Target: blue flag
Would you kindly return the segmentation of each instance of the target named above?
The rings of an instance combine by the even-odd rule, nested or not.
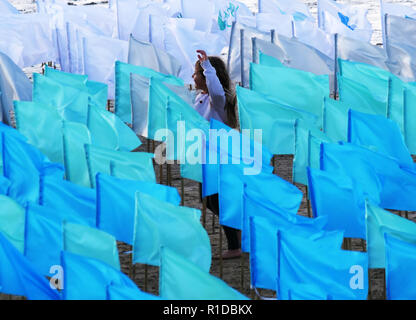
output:
[[[120,179],[104,174],[99,173],[96,175],[97,213],[97,227],[115,236],[117,240],[122,241],[129,244],[133,244],[133,239],[135,215],[135,195],[137,191],[149,194],[153,197],[162,201],[168,202],[174,205],[179,205],[181,200],[177,190],[174,188],[150,182]]]
[[[36,271],[31,264],[4,236],[2,232],[0,232],[0,286],[3,293],[8,294],[23,296],[27,297],[30,300],[60,300],[59,293],[51,288],[47,280]]]
[[[2,232],[4,237],[14,246],[15,246],[18,251],[22,253],[24,252],[25,239],[25,213],[24,208],[13,199],[3,195],[0,195],[0,217],[1,221],[0,226],[0,232]]]
[[[151,294],[142,291],[138,288],[116,285],[112,283],[112,284],[108,285],[107,288],[107,296],[106,300],[124,300],[122,301],[129,300],[160,300],[160,298]]]

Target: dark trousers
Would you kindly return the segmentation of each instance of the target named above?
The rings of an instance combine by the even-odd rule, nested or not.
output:
[[[239,230],[225,226],[222,226],[226,236],[228,244],[228,249],[231,250],[241,249],[240,243],[240,239]],[[215,215],[219,216],[219,205],[218,194],[217,194],[210,196],[206,197],[207,201],[207,208],[211,210]]]

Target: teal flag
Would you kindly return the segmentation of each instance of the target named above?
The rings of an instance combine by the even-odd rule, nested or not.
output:
[[[414,122],[416,115],[416,86],[409,86],[405,90],[405,102],[404,109],[405,115],[404,120],[405,124],[404,127],[405,133],[404,135],[406,144],[411,154],[416,154],[416,126]]]
[[[120,263],[116,240],[112,235],[98,229],[65,221],[63,223],[63,250],[82,256],[96,259],[104,262],[116,269],[120,270]]]
[[[119,178],[152,182],[156,182],[156,179],[153,164],[153,154],[141,152],[134,152],[116,151],[109,149],[97,147],[93,145],[85,145],[86,154],[91,186],[95,188],[95,177],[97,173],[112,174]],[[114,166],[114,170],[112,170],[112,166]]]
[[[341,141],[348,142],[348,114],[350,107],[344,103],[338,100],[333,99],[326,96],[324,100],[323,123],[323,131],[326,136],[330,137],[332,141]]]
[[[367,244],[367,249],[369,257],[369,268],[386,268],[386,263],[384,234],[388,234],[398,238],[403,241],[411,242],[411,243],[416,244],[416,223],[380,208],[370,202],[366,202]]]
[[[211,247],[209,238],[207,233],[200,223],[201,210],[185,207],[180,207],[167,202],[161,201],[147,194],[138,192],[136,194],[136,216],[133,245],[133,263],[139,263],[160,266],[160,246],[166,247],[195,264],[205,272],[209,272],[211,265]]]
[[[4,195],[0,195],[0,231],[3,235],[17,250],[23,254],[24,250],[25,226],[25,209],[14,200]]]
[[[322,117],[323,98],[329,96],[329,77],[326,75],[317,75],[304,71],[288,68],[275,68],[251,63],[250,68],[250,88],[255,91],[261,94],[272,96],[280,103],[315,114],[320,120]]]
[[[116,83],[115,90],[115,112],[118,117],[125,122],[132,123],[132,112],[131,89],[130,83],[131,79],[131,74],[136,74],[149,79],[155,79],[175,85],[181,86],[185,85],[182,80],[174,76],[164,74],[145,67],[124,63],[120,61],[116,61],[115,68],[115,79]]]
[[[368,256],[367,252],[348,251],[337,248],[331,247],[332,239],[328,238],[324,238],[320,241],[314,241],[286,231],[279,231],[277,235],[278,247],[277,298],[284,300],[288,298],[287,293],[288,289],[295,290],[298,283],[315,285],[324,289],[331,298],[335,300],[366,300],[368,293]]]
[[[262,65],[272,67],[285,67],[282,63],[281,61],[276,58],[259,51],[259,64]]]
[[[416,263],[416,243],[410,243],[404,240],[391,235],[389,233],[385,233],[386,258],[386,295],[388,300],[416,300],[416,276],[408,270],[414,270]]]
[[[248,300],[248,298],[229,286],[222,280],[213,276],[188,259],[172,250],[167,247],[161,247],[161,257],[159,279],[159,294],[162,299],[169,300]]]
[[[296,119],[303,119],[312,123],[316,121],[317,117],[313,114],[305,111],[287,106],[267,98],[262,94],[241,87],[237,87],[237,94],[240,128],[250,133],[250,139],[264,145],[274,154],[294,154],[294,149],[295,123]],[[254,134],[255,129],[262,130],[262,135],[257,138]]]

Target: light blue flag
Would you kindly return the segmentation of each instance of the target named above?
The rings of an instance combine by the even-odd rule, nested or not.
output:
[[[129,244],[133,244],[134,225],[135,217],[135,195],[137,191],[148,194],[155,198],[172,204],[176,206],[180,204],[181,200],[177,189],[172,187],[161,185],[151,182],[128,180],[124,180],[104,174],[98,173],[96,176],[97,212],[97,227],[102,230],[107,232],[115,236],[117,240],[122,241]]]
[[[31,144],[37,148],[53,162],[64,164],[64,156],[62,135],[60,134],[62,126],[62,118],[55,106],[33,102],[14,101],[14,106],[16,122],[16,126],[20,133],[28,138],[27,142]]]
[[[108,98],[108,85],[100,82],[92,81],[87,81],[86,85],[90,98],[90,104],[91,104],[97,107],[105,110],[107,108]]]
[[[369,268],[386,268],[386,263],[384,234],[388,234],[396,237],[403,241],[410,242],[414,244],[416,243],[416,223],[385,210],[382,209],[368,201],[366,205],[367,242],[367,249],[369,257]]]
[[[0,195],[0,217],[1,221],[0,226],[0,231],[3,235],[17,250],[23,254],[24,250],[25,240],[25,211],[22,206],[12,199],[4,195]]]
[[[195,264],[185,257],[166,247],[161,247],[161,257],[159,279],[159,294],[162,299],[169,300],[248,300],[248,298],[229,286],[222,280],[212,275]]]
[[[10,126],[0,122],[0,134],[3,133],[4,133],[8,136],[10,136],[24,143],[28,142],[27,141],[27,137],[23,135],[17,130],[14,128]],[[4,173],[3,172],[3,156],[0,156],[0,172]],[[2,155],[2,150],[1,153]]]
[[[307,167],[318,169],[320,168],[320,144],[324,142],[329,142],[332,140],[321,131],[315,127],[311,127],[310,124],[298,119],[295,124],[295,153],[293,163],[293,182],[299,183],[308,186]]]
[[[350,107],[344,103],[338,100],[333,99],[326,96],[324,100],[323,122],[322,126],[324,134],[328,137],[333,141],[341,141],[348,142],[348,133],[349,113]]]
[[[258,54],[259,56],[259,62],[257,62],[261,65],[272,67],[284,67],[283,63],[278,59],[272,56],[266,54],[261,51],[260,50]]]
[[[131,79],[131,74],[136,74],[149,79],[155,79],[160,81],[169,83],[174,85],[183,86],[184,84],[182,80],[173,76],[164,74],[146,67],[124,63],[120,61],[116,61],[115,68],[115,79],[116,83],[115,92],[116,96],[115,101],[115,112],[118,117],[125,122],[132,123],[132,111],[131,90],[133,90],[130,85]]]
[[[185,207],[179,207],[167,202],[161,201],[147,194],[138,192],[136,194],[136,211],[133,246],[133,263],[139,263],[157,266],[160,266],[160,246],[167,247],[191,262],[195,264],[205,272],[209,272],[211,265],[211,247],[209,238],[207,232],[202,226],[200,220],[201,212],[197,209]]]
[[[156,182],[156,179],[153,164],[153,154],[141,152],[134,152],[116,151],[109,149],[97,147],[93,145],[84,145],[85,149],[89,173],[90,177],[91,187],[95,187],[95,177],[97,173],[110,174],[122,179],[127,179],[152,182]]]
[[[45,176],[41,176],[41,186],[40,191],[39,204],[50,209],[56,210],[56,214],[60,216],[62,220],[66,220],[74,223],[86,225],[92,227],[96,227],[96,194],[95,190],[88,188],[79,186],[73,183],[61,179],[61,180]]]
[[[258,93],[274,97],[280,103],[315,114],[321,119],[322,115],[323,98],[329,95],[329,78],[326,74],[318,76],[309,72],[288,68],[274,68],[251,63],[250,68],[250,88]]]
[[[271,99],[267,99],[261,94],[241,87],[237,87],[237,93],[240,127],[242,131],[250,133],[250,139],[264,145],[274,154],[294,154],[294,149],[295,123],[296,119],[303,119],[312,123],[318,121],[315,115],[302,110],[283,105]],[[257,137],[253,134],[255,130],[262,130],[262,134]]]
[[[410,170],[415,169],[415,164],[406,145],[402,134],[397,124],[391,120],[379,115],[371,115],[352,110],[349,110],[349,123],[348,142],[365,147],[381,154],[395,158],[405,167],[409,168]]]
[[[27,297],[30,300],[60,300],[60,296],[57,290],[52,290],[47,280],[33,268],[32,264],[9,242],[0,231],[0,285],[2,293],[23,296]]]
[[[13,109],[13,100],[28,101],[32,101],[32,83],[21,69],[4,53],[0,52],[0,121],[6,124],[12,125],[11,112]]]
[[[3,155],[3,165],[4,175],[11,183],[8,195],[23,205],[26,201],[38,202],[39,198],[39,193],[40,175],[44,175],[56,179],[62,178],[64,174],[63,166],[57,163],[50,162],[40,151],[33,146],[29,144],[6,134],[2,132],[2,137],[3,143],[2,147]]]
[[[10,180],[3,176],[0,176],[0,195],[7,195],[9,193],[9,189],[11,184]]]
[[[387,233],[385,233],[386,257],[386,295],[388,300],[416,300],[416,277],[408,270],[414,270],[416,263],[416,243],[410,243]]]
[[[267,148],[249,139],[248,135],[242,135],[237,131],[214,119],[210,120],[210,131],[209,140],[206,141],[203,159],[206,160],[202,167],[203,182],[202,187],[202,196],[204,197],[218,193],[219,164],[228,164],[236,162],[245,168],[247,173],[258,173],[260,169],[265,172],[271,172],[275,169],[270,165],[273,156]]]
[[[64,280],[63,299],[68,300],[107,300],[107,289],[108,285],[112,284],[123,287],[127,289],[133,290],[137,288],[136,284],[127,276],[122,272],[99,260],[78,255],[70,252],[62,251],[61,254],[61,264],[63,268],[64,276]]]
[[[279,231],[277,235],[278,247],[278,252],[277,293],[278,299],[284,300],[288,299],[287,291],[290,287],[292,291],[298,283],[315,285],[324,289],[333,300],[363,300],[367,299],[368,291],[368,254],[365,252],[347,251],[340,248],[333,247],[333,240],[329,238],[323,238],[322,241],[312,241],[309,239],[287,231]]]
[[[321,153],[321,170],[327,171],[334,174],[341,172],[351,177],[353,181],[360,184],[362,190],[365,197],[384,208],[395,210],[413,211],[416,207],[415,195],[416,189],[416,172],[407,169],[403,167],[394,159],[361,147],[350,144],[329,144],[323,143]]]
[[[258,197],[259,201],[270,204],[277,211],[281,211],[288,214],[297,215],[303,196],[302,192],[294,185],[271,173],[265,172],[261,172],[256,175],[244,175],[244,169],[238,165],[231,164],[229,165],[220,165],[219,176],[219,198],[220,224],[236,229],[242,230],[243,224],[242,220],[244,188],[258,191]]]
[[[160,297],[141,291],[138,287],[136,288],[111,284],[107,286],[107,296],[106,300],[122,300],[124,301],[129,300],[160,300]]]
[[[2,12],[2,14],[19,14],[19,11],[7,0],[1,0],[0,3],[0,8]]]
[[[120,271],[120,263],[116,240],[113,236],[103,231],[83,225],[76,224],[64,221],[63,224],[63,250],[86,257],[96,259],[104,262],[116,269]]]
[[[28,203],[26,206],[26,215],[25,238],[24,254],[27,259],[41,275],[52,277],[53,266],[60,265],[60,253],[63,249],[62,226],[62,222],[61,218],[63,214],[55,212],[56,211],[33,203]],[[62,209],[62,211],[66,211],[66,209]]]
[[[350,238],[357,238],[366,239],[365,210],[365,203],[363,197],[357,188],[358,188],[348,176],[339,173],[335,176],[331,173],[314,169],[308,168],[309,192],[312,209],[315,217],[328,217],[328,223],[325,230],[344,230],[345,237]]]
[[[404,119],[405,123],[404,128],[405,133],[404,135],[406,144],[411,154],[416,154],[416,126],[413,120],[416,116],[416,87],[408,85],[405,91],[405,100],[404,109],[405,115]]]
[[[337,249],[341,248],[343,237],[343,233],[339,231],[331,232],[325,232],[313,227],[313,225],[298,225],[289,222],[284,219],[278,220],[264,216],[252,216],[249,221],[250,231],[250,263],[251,283],[252,287],[272,290],[276,290],[276,280],[278,272],[278,259],[279,249],[276,235],[279,230],[283,230],[301,235],[302,237],[311,241],[315,241],[327,249]]]

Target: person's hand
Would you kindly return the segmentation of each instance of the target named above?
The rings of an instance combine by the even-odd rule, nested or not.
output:
[[[198,58],[201,63],[209,59],[208,58],[208,57],[205,51],[203,50],[198,50],[196,51],[198,54]]]

